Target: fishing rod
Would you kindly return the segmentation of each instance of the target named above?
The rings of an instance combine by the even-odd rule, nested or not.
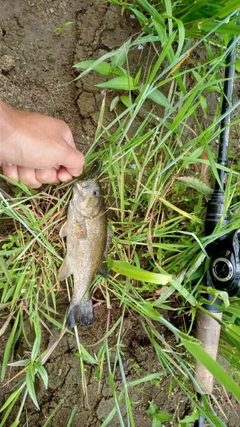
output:
[[[240,297],[240,235],[238,229],[219,238],[207,246],[206,250],[210,259],[210,264],[205,276],[205,285],[219,290],[227,292],[229,296],[236,296]],[[235,68],[237,39],[235,35],[229,43],[225,67],[225,77],[221,115],[222,115],[218,157],[218,164],[226,168],[228,161],[228,151],[230,127],[230,111],[232,106]],[[196,336],[201,342],[202,346],[213,359],[216,360],[218,349],[221,325],[222,313],[222,300],[219,298],[215,299],[214,294],[207,294],[207,303],[202,305],[205,311],[198,311],[197,315]],[[215,184],[215,188],[211,198],[208,203],[205,224],[205,234],[208,235],[212,234],[217,224],[224,214],[224,195],[226,180],[226,173],[224,169],[218,169],[218,179]],[[195,377],[205,395],[211,394],[213,389],[213,375],[196,360],[195,371]],[[200,414],[199,418],[194,425],[196,427],[203,427],[205,422],[205,417]],[[223,226],[228,224],[230,220],[229,212],[227,212],[222,223]],[[201,406],[203,406],[203,395],[197,391],[198,398]]]

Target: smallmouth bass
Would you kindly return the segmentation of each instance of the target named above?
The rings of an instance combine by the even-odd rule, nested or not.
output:
[[[74,289],[71,302],[68,309],[66,324],[66,328],[71,328],[80,323],[85,326],[89,326],[93,324],[94,318],[92,301],[89,291],[89,287],[93,281],[94,275],[102,272],[102,263],[106,257],[107,245],[107,222],[106,211],[100,185],[97,179],[88,179],[90,180],[76,182],[73,187],[73,195],[68,208],[67,220],[60,232],[61,238],[66,237],[67,249],[67,253],[59,272],[58,279],[62,281],[72,274],[74,281]]]

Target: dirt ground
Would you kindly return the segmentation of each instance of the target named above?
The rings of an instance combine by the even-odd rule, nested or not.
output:
[[[82,80],[62,88],[58,86],[76,77],[72,67],[77,61],[95,58],[119,46],[131,36],[139,31],[136,19],[129,14],[121,16],[119,8],[109,4],[86,0],[7,0],[0,0],[0,97],[12,107],[42,113],[60,118],[66,121],[71,128],[78,147],[84,154],[93,140],[102,98],[101,91],[93,85],[100,81],[99,76],[89,75]],[[66,427],[72,410],[77,404],[77,410],[72,426],[99,427],[114,406],[114,400],[109,386],[108,379],[104,378],[99,391],[94,369],[91,365],[87,365],[87,381],[89,409],[82,393],[81,379],[78,360],[74,355],[77,349],[74,335],[65,336],[46,364],[46,368],[49,375],[49,386],[47,391],[39,382],[38,389],[39,412],[28,399],[20,426],[42,427],[51,413],[61,400],[67,396],[66,400],[48,425],[52,427]],[[156,403],[160,409],[175,414],[175,421],[164,426],[177,425],[177,418],[192,413],[191,405],[177,385],[173,388],[173,395],[168,396],[169,378],[161,380],[161,385],[154,383],[143,386],[131,396],[131,400],[136,402],[134,409],[135,423],[137,427],[150,427],[152,422],[146,414],[150,401]],[[142,327],[138,316],[130,314],[125,317],[124,359],[127,381],[134,379],[137,371],[144,375],[153,372],[157,363],[155,353]],[[87,347],[98,341],[105,334],[107,313],[106,306],[101,306],[96,309],[96,321],[93,327],[88,329],[80,328],[80,334],[83,345]],[[240,408],[230,394],[220,392],[216,385],[215,392],[225,412],[226,417],[224,421],[228,427],[240,426]],[[0,407],[9,395],[10,389],[0,389]],[[46,331],[43,341],[43,345],[49,346],[53,339]],[[111,325],[118,318],[119,310],[116,306],[111,317]],[[54,31],[56,27],[70,21],[74,22],[61,31]],[[116,416],[107,426],[111,427],[119,427],[119,422]],[[58,308],[64,315],[67,303],[67,298]],[[11,415],[6,427],[10,426],[14,419]],[[52,333],[57,337],[60,331],[52,329]],[[159,325],[161,335],[167,333]],[[119,372],[119,390],[121,390],[121,377]],[[3,348],[5,337],[0,348],[0,357]],[[112,120],[111,113],[104,119]],[[16,357],[20,344],[16,348]],[[169,335],[174,345],[174,338]],[[110,101],[110,96],[107,100],[107,106]]]

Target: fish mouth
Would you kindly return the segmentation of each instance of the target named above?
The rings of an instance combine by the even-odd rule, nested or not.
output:
[[[85,170],[83,172],[81,175],[75,178],[71,181],[60,186],[62,187],[59,188],[64,188],[72,184],[72,185],[80,183],[89,181],[95,179],[93,178],[97,179],[97,177],[101,170],[102,166],[102,162],[98,157],[91,166]]]
[[[90,179],[82,181],[80,185],[85,189],[89,189],[95,185],[97,184],[97,180],[95,179],[96,180]]]
[[[90,193],[92,189],[97,188],[99,187],[97,181],[97,179],[93,180],[94,179],[88,179],[90,180],[76,182],[74,186],[77,190],[79,194],[87,193],[88,192]]]
[[[102,162],[98,157],[91,166],[85,170],[79,178],[80,181],[88,181],[94,179],[100,173],[102,166]]]

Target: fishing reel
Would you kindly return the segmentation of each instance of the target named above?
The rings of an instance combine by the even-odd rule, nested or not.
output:
[[[237,230],[223,237],[212,244],[210,252],[211,262],[209,269],[208,279],[213,283],[208,283],[208,287],[209,285],[219,290],[227,292],[229,296],[235,296],[240,297],[240,230]]]
[[[235,296],[240,297],[240,229],[239,229],[227,234],[208,245],[206,249],[211,260],[209,268],[206,277],[206,285],[228,293],[229,296]],[[206,234],[211,235],[224,213],[224,192],[218,188],[214,190],[211,200],[208,203],[205,225]],[[230,221],[229,212],[227,212],[221,226],[227,225]],[[225,181],[224,173],[220,172],[222,181]],[[209,296],[209,297],[211,301],[211,296]]]

